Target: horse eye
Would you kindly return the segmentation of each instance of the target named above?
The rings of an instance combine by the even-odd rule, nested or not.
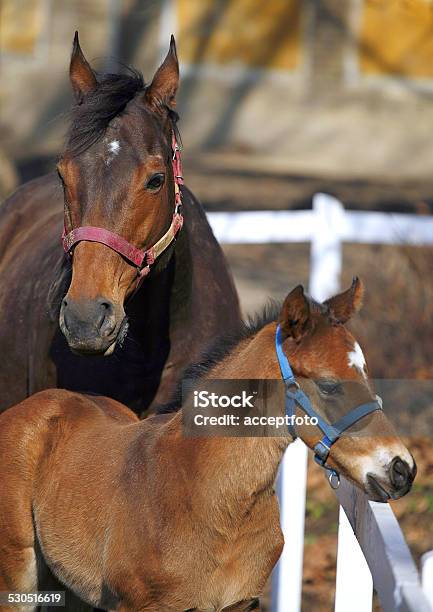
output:
[[[57,173],[58,177],[62,183],[63,185],[64,183],[64,179],[59,169],[57,167]]]
[[[321,393],[328,396],[332,395],[336,395],[342,392],[342,385],[335,381],[321,380],[316,383]]]
[[[163,185],[165,177],[163,173],[157,173],[150,178],[146,185],[146,189],[153,191],[159,190],[162,185]]]

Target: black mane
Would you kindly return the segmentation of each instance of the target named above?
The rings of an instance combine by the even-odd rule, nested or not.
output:
[[[123,112],[128,103],[146,88],[146,84],[141,73],[133,68],[126,68],[127,72],[120,74],[106,74],[99,78],[96,89],[86,95],[81,103],[74,106],[71,112],[71,121],[67,136],[67,148],[69,153],[74,156],[78,155],[86,150],[100,139],[111,121]],[[180,137],[176,125],[178,118],[177,112],[165,106],[166,111],[175,131],[179,143]]]
[[[276,320],[281,309],[281,305],[271,300],[263,309],[260,313],[240,323],[238,330],[234,333],[221,336],[209,348],[202,356],[199,362],[191,365],[186,369],[182,379],[196,380],[203,377],[214,367],[222,361],[240,342],[253,336],[268,324]],[[158,414],[164,414],[178,411],[181,407],[182,395],[182,381],[178,386],[172,401],[158,408]]]
[[[80,154],[101,138],[112,119],[121,113],[129,102],[140,92],[144,90],[146,86],[141,73],[129,67],[126,74],[108,74],[101,77],[95,90],[87,94],[81,103],[74,106],[71,112],[71,122],[67,137],[67,143],[68,151],[73,155]]]

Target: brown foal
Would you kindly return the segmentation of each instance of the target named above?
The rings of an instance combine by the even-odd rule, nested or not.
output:
[[[182,411],[139,421],[132,411],[113,400],[50,389],[35,395],[0,415],[0,591],[31,591],[47,588],[41,576],[48,573],[71,591],[88,604],[111,610],[129,611],[252,610],[284,546],[274,483],[279,464],[291,437],[185,437],[182,428]],[[349,290],[321,304],[306,297],[299,286],[287,296],[278,317],[284,337],[284,350],[302,388],[317,411],[332,421],[334,406],[349,399],[355,385],[362,400],[374,398],[360,347],[343,324],[360,308],[363,287],[357,280]],[[364,417],[333,445],[328,463],[376,499],[397,498],[409,491],[416,469],[413,457],[399,439],[382,410]],[[276,321],[241,329],[238,343],[201,372],[208,379],[281,379],[275,348]],[[299,426],[296,433],[312,448],[322,435],[317,428]],[[395,459],[399,458],[399,474],[393,474]],[[337,387],[340,400],[330,397]],[[282,392],[280,410],[284,412],[284,396]]]

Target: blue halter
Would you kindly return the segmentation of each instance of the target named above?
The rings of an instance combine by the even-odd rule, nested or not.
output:
[[[376,400],[357,406],[337,421],[331,424],[327,423],[315,410],[306,394],[300,388],[296,380],[288,360],[283,350],[282,344],[283,340],[280,325],[278,325],[276,332],[276,351],[281,371],[282,377],[286,387],[286,393],[285,412],[288,417],[293,417],[297,403],[306,414],[317,419],[317,425],[324,435],[322,439],[313,448],[315,461],[321,466],[330,469],[326,464],[332,445],[338,440],[342,433],[362,418],[371,413],[382,409],[381,400],[376,395]],[[294,426],[288,425],[289,432],[295,439],[297,436]],[[290,390],[293,386],[294,390]],[[335,471],[331,470],[336,475]]]

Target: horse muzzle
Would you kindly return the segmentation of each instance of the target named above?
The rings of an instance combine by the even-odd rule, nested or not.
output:
[[[367,483],[366,490],[371,500],[385,502],[389,500],[395,500],[407,494],[411,488],[417,472],[416,462],[412,459],[412,466],[407,461],[396,455],[386,468],[385,474],[369,473],[366,476]]]
[[[89,300],[74,300],[67,297],[62,302],[59,319],[60,327],[72,351],[79,354],[97,354],[110,355],[114,350],[119,335],[124,335],[125,323],[125,314],[122,306],[116,305],[107,298],[99,297]]]

